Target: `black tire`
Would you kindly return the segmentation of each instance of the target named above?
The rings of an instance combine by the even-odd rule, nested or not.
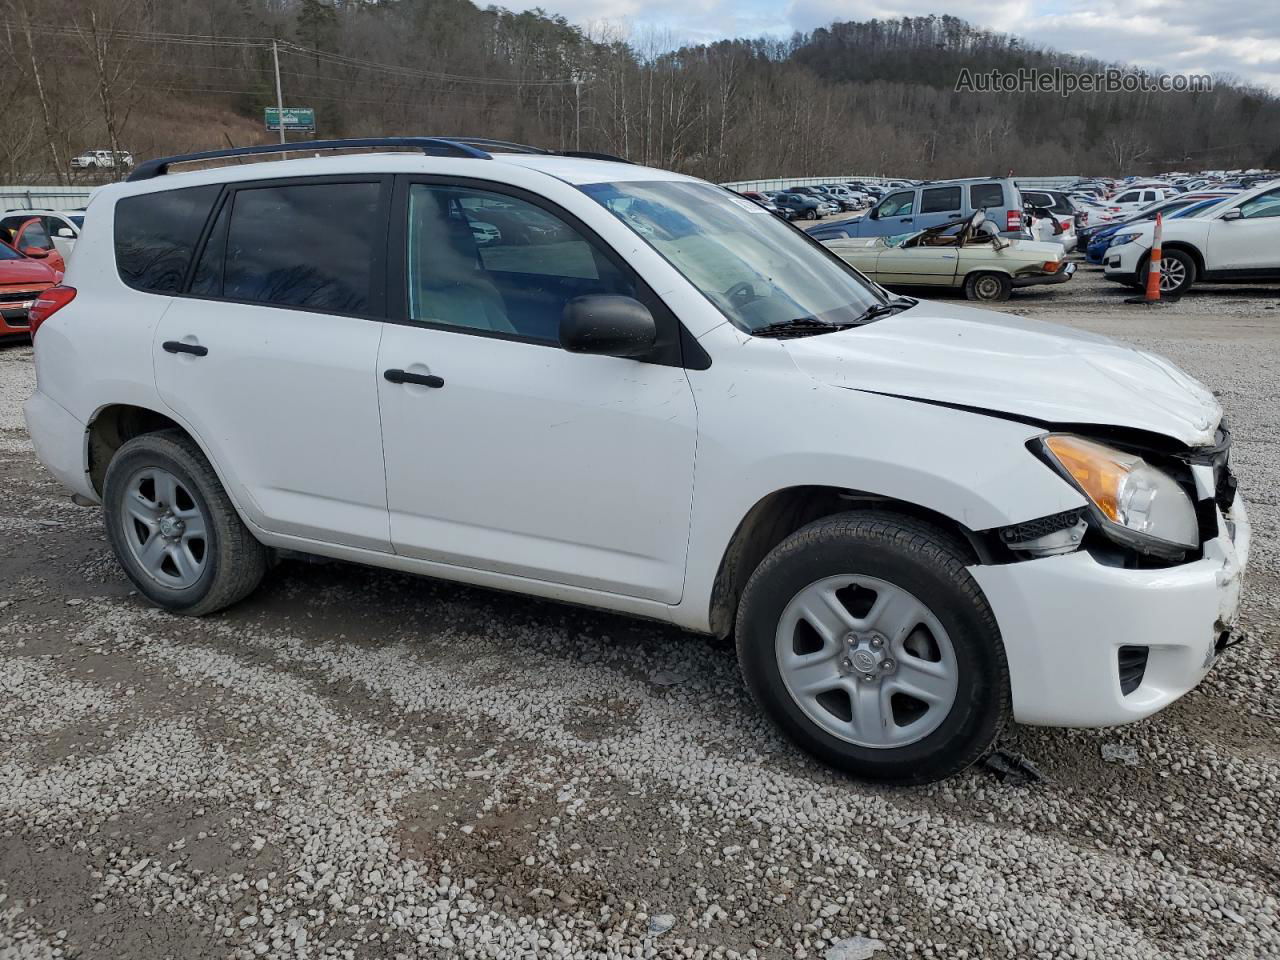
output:
[[[758,704],[787,737],[819,760],[866,780],[918,784],[946,778],[972,765],[989,751],[1010,715],[1009,673],[1002,640],[992,610],[966,566],[966,547],[943,529],[908,516],[876,511],[852,511],[820,519],[789,536],[762,561],[745,588],[737,614],[736,636],[739,661],[746,685]],[[787,690],[774,649],[777,626],[789,601],[807,586],[827,577],[848,574],[872,576],[920,597],[948,633],[958,668],[957,696],[941,724],[924,738],[900,747],[864,747],[833,736],[810,719]]]
[[[139,591],[156,605],[178,614],[201,616],[226,608],[249,595],[260,584],[268,565],[269,551],[253,537],[237,514],[211,465],[193,441],[181,431],[171,430],[145,434],[126,442],[114,455],[106,471],[103,493],[104,513],[108,537],[118,561]],[[204,563],[198,579],[191,585],[180,589],[158,582],[139,562],[125,540],[127,517],[123,505],[131,477],[144,468],[157,467],[173,475],[186,489],[205,520]]]
[[[1012,283],[1010,277],[1006,274],[987,271],[980,271],[968,275],[965,280],[964,291],[967,299],[977,301],[993,302],[1006,301],[1010,298],[1012,290]]]
[[[1189,254],[1181,250],[1162,250],[1162,265],[1168,263],[1176,264],[1182,279],[1173,285],[1166,288],[1164,278],[1162,277],[1161,296],[1179,297],[1188,291],[1194,284],[1197,274],[1195,261]],[[1138,275],[1141,279],[1137,287],[1143,291],[1146,287],[1146,279],[1150,264],[1150,255],[1148,254],[1139,262]]]
[[[804,218],[808,220],[814,220],[818,219],[818,214],[816,210],[811,208],[805,211]]]

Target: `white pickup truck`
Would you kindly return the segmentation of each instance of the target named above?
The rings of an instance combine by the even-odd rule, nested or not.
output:
[[[1280,181],[1272,181],[1223,201],[1200,216],[1174,219],[1162,224],[1161,293],[1181,295],[1195,283],[1256,282],[1280,284]],[[1142,223],[1124,227],[1106,253],[1104,266],[1107,279],[1139,287],[1145,283],[1153,240],[1154,223]]]

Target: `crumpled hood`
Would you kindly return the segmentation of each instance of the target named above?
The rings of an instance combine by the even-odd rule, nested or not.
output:
[[[1079,423],[1135,428],[1171,437],[1191,446],[1211,444],[1223,411],[1209,390],[1166,360],[1099,335],[1021,317],[934,302],[922,302],[915,307],[864,326],[828,334],[783,341],[801,372],[835,386],[983,409],[1055,424]]]

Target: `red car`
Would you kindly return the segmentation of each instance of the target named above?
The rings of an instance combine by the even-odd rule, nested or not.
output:
[[[61,278],[61,272],[54,269],[44,261],[27,257],[7,244],[0,241],[0,338],[28,335],[29,331],[28,313],[32,303],[40,293],[59,282]]]

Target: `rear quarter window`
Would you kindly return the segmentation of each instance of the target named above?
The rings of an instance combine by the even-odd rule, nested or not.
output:
[[[996,183],[970,185],[970,205],[975,210],[1005,206],[1003,190],[1000,184]]]
[[[218,184],[151,193],[121,199],[116,205],[114,239],[117,270],[123,282],[132,288],[155,293],[173,293],[179,291],[204,224],[221,188]]]

